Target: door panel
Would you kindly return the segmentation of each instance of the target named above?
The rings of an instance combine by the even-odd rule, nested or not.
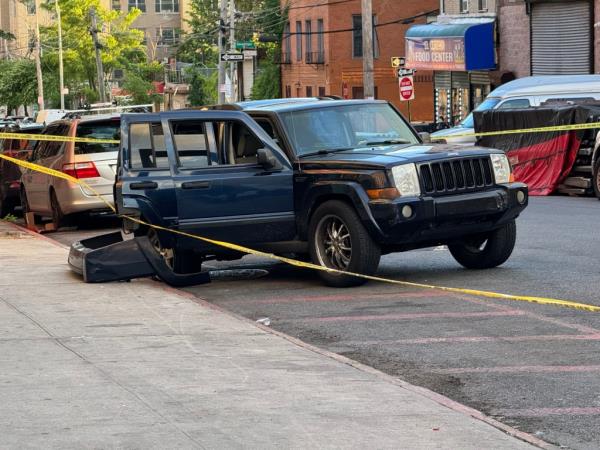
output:
[[[296,234],[293,198],[293,180],[291,167],[288,162],[280,172],[268,172],[256,162],[256,149],[267,148],[279,157],[285,157],[274,149],[274,145],[264,131],[248,118],[244,120],[212,120],[205,116],[198,124],[194,141],[198,143],[197,148],[189,150],[207,159],[194,162],[204,167],[188,168],[183,161],[188,147],[182,148],[182,133],[177,133],[177,124],[175,119],[164,125],[171,133],[166,145],[173,145],[173,155],[178,155],[174,174],[180,229],[207,237],[237,243],[270,242],[294,239]]]

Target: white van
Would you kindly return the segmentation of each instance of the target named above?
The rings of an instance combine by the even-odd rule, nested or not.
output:
[[[520,109],[558,102],[562,103],[571,102],[575,103],[595,100],[600,101],[600,75],[560,75],[556,76],[534,76],[517,79],[507,83],[493,90],[474,111],[483,111],[491,109]],[[473,144],[477,141],[475,136],[452,137],[455,135],[460,135],[474,132],[474,124],[473,115],[471,112],[461,123],[454,127],[436,132],[431,135],[435,142],[441,142],[464,144]]]

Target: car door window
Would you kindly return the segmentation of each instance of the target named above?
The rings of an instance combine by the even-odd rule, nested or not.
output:
[[[129,128],[130,153],[129,164],[130,168],[135,170],[148,169],[169,169],[168,157],[165,145],[165,141],[163,129],[161,123],[157,122],[147,122],[145,123],[132,123]]]
[[[234,165],[255,165],[258,163],[257,154],[258,150],[264,147],[263,143],[244,123],[236,121],[224,121],[226,122],[217,123],[215,128],[219,130],[219,148],[222,153],[220,160],[223,164]]]
[[[170,123],[178,164],[178,166],[184,168],[203,168],[218,163],[216,152],[210,150],[209,137],[213,132],[211,122],[206,122],[198,120],[175,120]]]
[[[529,100],[527,99],[514,99],[512,100],[508,100],[500,104],[497,109],[520,109],[529,108],[531,105]]]

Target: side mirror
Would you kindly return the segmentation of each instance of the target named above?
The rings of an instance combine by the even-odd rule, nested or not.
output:
[[[257,158],[258,164],[262,166],[264,169],[269,171],[274,170],[281,170],[283,167],[281,163],[271,152],[271,151],[265,148],[257,149]]]
[[[420,132],[419,135],[423,143],[431,143],[431,140],[430,133],[426,132]]]

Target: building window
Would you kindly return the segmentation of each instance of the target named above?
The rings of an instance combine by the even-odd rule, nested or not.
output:
[[[291,98],[292,96],[291,86],[290,85],[286,85],[285,88],[285,98]]]
[[[35,0],[27,0],[25,3],[28,15],[35,15],[36,13],[36,5]]]
[[[312,61],[312,24],[311,20],[306,20],[305,23],[305,42],[306,40],[305,46],[306,56],[305,61],[308,63]]]
[[[172,28],[158,28],[156,34],[157,46],[168,46],[175,45],[179,43],[180,33],[178,29]]]
[[[286,22],[284,29],[283,39],[284,41],[282,60],[282,63],[287,64],[291,64],[291,44],[290,27],[290,23]]]
[[[155,0],[155,11],[158,13],[179,13],[179,0]]]
[[[363,54],[362,39],[362,15],[352,15],[353,40],[352,42],[353,46],[352,53],[353,57],[358,58],[362,58]],[[377,20],[375,16],[373,16],[373,36],[372,40],[373,44],[373,54],[374,58],[379,58],[379,48],[377,30]]]
[[[319,86],[318,89],[318,96],[320,97],[324,97],[326,95],[326,91],[324,86]]]
[[[324,62],[324,23],[323,19],[318,19],[317,22],[317,41],[318,57],[318,61],[322,63]]]
[[[128,0],[128,10],[135,8],[139,9],[141,12],[145,13],[146,11],[146,1],[144,0]]]
[[[460,2],[460,12],[463,13],[468,13],[469,11],[469,0],[459,0]]]
[[[301,21],[297,21],[296,24],[296,60],[298,61],[302,61],[302,25]]]
[[[312,97],[313,95],[312,86],[306,86],[306,97]]]
[[[112,10],[119,11],[121,10],[121,0],[112,0],[111,5]]]
[[[488,1],[486,0],[479,0],[478,8],[480,12],[487,12],[488,8]]]

